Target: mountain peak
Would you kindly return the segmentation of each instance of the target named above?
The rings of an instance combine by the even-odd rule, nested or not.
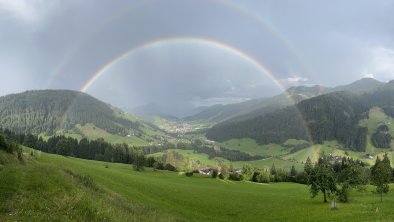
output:
[[[363,94],[363,93],[375,91],[377,88],[385,84],[373,78],[367,77],[355,81],[347,85],[344,85],[338,86],[329,91],[332,91],[330,92],[337,91],[347,91],[358,94]]]

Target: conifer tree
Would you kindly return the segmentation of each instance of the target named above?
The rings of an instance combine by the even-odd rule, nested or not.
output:
[[[380,193],[381,201],[382,203],[383,199],[383,194],[388,193],[389,189],[389,184],[392,178],[392,170],[390,165],[390,161],[386,152],[382,161],[378,156],[377,158],[374,166],[371,167],[371,180],[372,184],[376,186],[376,191],[379,195]]]

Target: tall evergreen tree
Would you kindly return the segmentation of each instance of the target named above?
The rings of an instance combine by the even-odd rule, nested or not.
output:
[[[378,156],[377,158],[374,166],[371,167],[371,180],[372,184],[376,186],[376,191],[379,195],[380,193],[381,201],[382,203],[383,199],[383,194],[388,193],[389,189],[389,184],[392,178],[392,170],[390,165],[390,161],[386,152],[382,161]]]
[[[295,177],[297,174],[297,172],[294,165],[293,165],[291,169],[290,174],[291,177]]]
[[[307,176],[307,184],[310,184],[310,178],[312,174],[313,170],[313,166],[310,158],[309,155],[305,163],[304,167],[304,171]]]
[[[277,173],[276,168],[274,163],[273,163],[270,170],[271,175],[276,175]]]
[[[145,159],[144,155],[140,154],[136,156],[134,161],[133,164],[133,169],[137,171],[143,171],[144,169]]]

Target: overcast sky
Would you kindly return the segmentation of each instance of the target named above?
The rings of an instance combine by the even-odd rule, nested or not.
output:
[[[81,89],[95,73],[119,55],[134,48],[138,48],[111,66],[87,89],[87,93],[120,107],[134,107],[146,104],[159,104],[174,107],[199,106],[233,102],[274,95],[288,86],[318,84],[329,86],[346,84],[364,77],[373,77],[381,81],[394,80],[394,1],[384,0],[293,1],[261,0],[248,1],[188,0],[129,1],[51,0],[0,0],[0,95],[34,89]],[[261,65],[270,70],[274,79],[262,70]],[[161,38],[172,40],[158,42]],[[145,44],[154,41],[158,44]]]

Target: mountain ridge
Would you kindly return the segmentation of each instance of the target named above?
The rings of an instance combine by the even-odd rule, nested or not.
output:
[[[372,91],[383,85],[384,83],[372,78],[363,78],[346,85],[342,85],[335,87],[327,87],[319,85],[307,86],[296,86],[288,88],[285,92],[275,96],[251,100],[244,102],[234,104],[208,107],[203,111],[193,116],[185,118],[185,120],[192,121],[201,121],[208,120],[214,123],[218,123],[226,121],[230,121],[234,122],[251,118],[271,112],[281,108],[301,102],[303,100],[311,98],[320,95],[340,91],[349,91],[357,94],[361,94]]]
[[[359,151],[365,150],[367,129],[359,125],[360,120],[368,118],[368,110],[376,106],[382,108],[388,116],[394,116],[394,84],[386,83],[375,90],[370,92],[363,92],[363,94],[346,91],[341,91],[325,94],[302,101],[294,106],[289,106],[264,115],[257,116],[250,119],[237,121],[224,121],[207,130],[207,137],[212,140],[223,141],[234,138],[251,138],[256,140],[259,144],[278,143],[282,143],[288,139],[312,140],[313,143],[321,143],[327,140],[337,140],[342,143],[346,147]],[[306,132],[306,127],[311,135]]]
[[[92,124],[96,127],[104,130],[111,134],[125,137],[130,135],[143,134],[144,128],[149,128],[153,130],[158,130],[158,128],[153,129],[151,125],[148,125],[136,117],[125,112],[88,94],[82,92],[70,90],[33,90],[20,93],[16,93],[0,97],[0,127],[17,132],[53,135],[60,130],[66,131],[71,130],[78,132],[77,125],[81,125]]]

